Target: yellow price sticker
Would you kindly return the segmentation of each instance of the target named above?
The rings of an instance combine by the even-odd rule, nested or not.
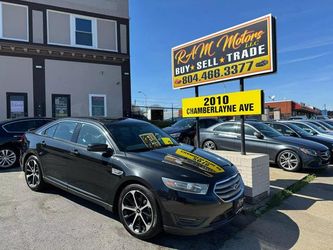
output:
[[[216,173],[220,173],[224,172],[224,169],[220,166],[202,157],[187,151],[182,149],[177,149],[176,152],[176,154],[182,157],[190,160],[205,167],[209,172]]]
[[[162,137],[164,138],[161,138],[164,144],[167,145],[173,145],[174,144],[171,139],[167,137]]]

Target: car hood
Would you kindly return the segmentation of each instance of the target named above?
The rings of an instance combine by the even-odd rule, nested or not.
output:
[[[300,147],[304,147],[319,151],[323,151],[328,149],[327,147],[319,143],[304,139],[287,136],[281,136],[277,137],[274,137],[275,140],[288,144],[294,146]]]
[[[190,177],[199,177],[205,176],[209,178],[218,178],[216,179],[226,178],[234,175],[239,172],[232,163],[225,159],[212,153],[203,150],[198,148],[183,144],[182,145],[163,148],[142,152],[135,152],[127,153],[128,155],[134,157],[142,163],[140,164],[151,165],[155,168],[161,168],[174,175]]]

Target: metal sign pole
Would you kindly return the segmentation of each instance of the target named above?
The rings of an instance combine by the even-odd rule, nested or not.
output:
[[[245,116],[243,115],[241,115],[241,155],[246,155],[245,138]],[[243,92],[244,90],[244,78],[240,78],[240,91]]]
[[[197,147],[199,148],[201,147],[200,142],[200,132],[199,121],[199,117],[196,117],[196,133],[197,143]],[[199,97],[199,87],[197,86],[195,86],[195,97]]]

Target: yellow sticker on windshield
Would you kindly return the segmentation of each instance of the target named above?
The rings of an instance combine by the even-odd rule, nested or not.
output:
[[[167,145],[173,145],[174,144],[172,140],[170,138],[166,137],[163,137],[161,138],[164,144]]]
[[[152,133],[145,133],[147,134],[143,134],[139,135],[139,136],[146,146],[146,147],[151,149],[152,148],[157,148],[161,146],[160,142],[158,140],[154,134]]]
[[[215,173],[220,173],[224,172],[224,169],[218,165],[200,156],[194,154],[185,150],[181,149],[177,149],[176,152],[176,154],[199,164],[205,167],[211,171]]]

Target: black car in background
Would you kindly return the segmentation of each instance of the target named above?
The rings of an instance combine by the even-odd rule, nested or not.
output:
[[[290,171],[296,171],[302,168],[319,168],[329,165],[331,154],[329,148],[321,144],[307,140],[288,136],[284,136],[276,130],[261,122],[254,122],[246,121],[245,127],[246,147],[247,152],[268,154],[271,162],[276,164],[285,170]],[[217,149],[235,151],[240,151],[241,144],[240,131],[240,122],[225,122],[211,127],[201,132],[200,136],[202,148],[213,150]]]
[[[178,121],[169,127],[162,129],[166,132],[176,140],[183,143],[191,145],[195,144],[194,143],[194,138],[196,134],[196,119],[188,118],[190,119],[182,119]],[[220,119],[210,118],[201,118],[199,121],[199,125],[200,129],[204,129],[214,125],[222,121],[218,120]]]
[[[303,130],[297,126],[293,124],[289,123],[273,122],[264,122],[268,125],[275,129],[281,133],[286,136],[290,136],[294,137],[301,138],[312,141],[317,142],[324,145],[328,147],[331,153],[332,156],[333,152],[333,139],[326,138],[313,135]],[[331,157],[331,161],[333,161],[333,157]]]
[[[180,234],[196,234],[206,232],[221,226],[230,221],[242,209],[244,188],[242,179],[236,168],[228,161],[216,155],[185,144],[179,145],[175,140],[162,130],[147,122],[131,119],[81,119],[68,118],[55,121],[35,131],[25,134],[24,152],[21,161],[27,184],[31,189],[37,191],[41,190],[46,182],[96,203],[110,210],[117,212],[121,221],[128,232],[138,238],[145,239],[153,237],[163,229],[168,232]]]
[[[19,119],[8,120],[0,122],[0,169],[9,168],[15,165],[19,161],[22,138],[23,134],[27,131],[32,129],[36,129],[55,119],[47,118],[21,118]]]

